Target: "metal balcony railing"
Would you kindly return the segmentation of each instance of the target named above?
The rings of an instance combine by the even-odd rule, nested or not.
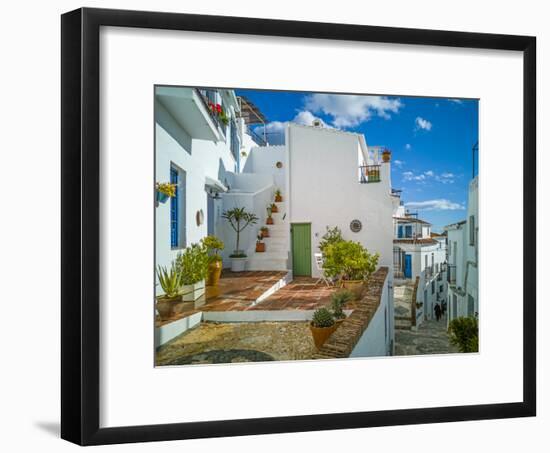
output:
[[[451,285],[456,285],[456,265],[447,265],[447,282]]]
[[[381,182],[380,171],[380,165],[363,165],[359,167],[359,174],[360,172],[359,181],[361,183],[372,183]]]
[[[224,137],[226,128],[226,127],[221,120],[218,113],[214,111],[212,107],[218,105],[216,95],[216,91],[212,90],[197,90],[204,105],[208,111],[211,118],[217,127],[222,133]]]

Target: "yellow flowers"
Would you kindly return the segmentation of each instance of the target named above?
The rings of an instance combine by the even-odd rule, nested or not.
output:
[[[156,183],[156,188],[159,192],[164,194],[169,197],[174,197],[176,196],[176,192],[177,184],[169,183]]]

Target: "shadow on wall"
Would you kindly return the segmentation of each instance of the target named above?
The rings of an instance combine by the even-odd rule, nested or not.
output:
[[[163,106],[157,101],[155,101],[155,122],[181,146],[188,154],[192,155],[192,139],[183,129]]]

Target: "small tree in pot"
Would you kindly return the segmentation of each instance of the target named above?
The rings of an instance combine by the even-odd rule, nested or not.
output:
[[[262,237],[262,238],[266,238],[270,237],[269,234],[269,230],[267,226],[262,226],[260,230]]]
[[[235,272],[244,271],[246,263],[246,255],[243,251],[239,249],[240,243],[240,235],[242,231],[250,225],[257,223],[258,218],[255,214],[247,212],[244,207],[239,208],[233,208],[222,213],[222,217],[228,221],[231,227],[236,233],[236,247],[233,254],[231,255],[232,261],[231,269]]]
[[[283,198],[280,189],[277,189],[275,192],[275,202],[282,202],[283,200]]]
[[[354,293],[356,299],[360,298],[363,290],[363,285],[370,275],[376,268],[378,262],[379,254],[370,254],[360,243],[351,241],[338,241],[327,246],[325,250],[325,256],[324,269],[327,276],[340,279],[341,285]]]
[[[212,286],[217,286],[219,282],[221,275],[223,264],[221,257],[218,252],[224,249],[224,242],[216,236],[211,235],[206,237],[202,241],[206,247],[209,254],[208,277],[207,281],[207,285]]]
[[[312,320],[310,324],[310,328],[316,348],[320,349],[325,342],[336,329],[335,321],[332,313],[328,309],[323,307],[318,309],[314,312]]]

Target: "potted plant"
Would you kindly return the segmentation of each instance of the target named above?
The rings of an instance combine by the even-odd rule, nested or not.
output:
[[[269,225],[273,225],[274,223],[272,216],[272,212],[271,207],[268,207],[267,210],[267,215],[266,224]]]
[[[282,202],[283,200],[282,195],[280,189],[277,189],[275,192],[275,202]]]
[[[169,183],[156,183],[156,187],[157,201],[160,203],[165,203],[169,198],[177,196],[176,195],[177,184]]]
[[[158,266],[157,273],[159,283],[164,293],[163,295],[157,297],[156,308],[159,314],[159,317],[163,320],[169,319],[173,313],[174,304],[182,300],[180,295],[181,277],[173,265],[169,271],[165,268],[167,267]]]
[[[448,332],[450,343],[458,348],[461,353],[470,353],[479,351],[479,343],[478,320],[474,317],[460,317],[451,321],[449,325]]]
[[[221,275],[223,264],[221,257],[218,252],[224,249],[224,242],[216,236],[212,235],[205,237],[202,241],[206,247],[209,254],[208,276],[207,281],[207,286],[217,286],[219,282]]]
[[[259,253],[261,253],[265,252],[265,244],[263,241],[263,237],[261,234],[257,236],[256,247],[255,251]]]
[[[335,321],[337,327],[346,319],[346,315],[343,311],[344,304],[349,301],[354,299],[353,293],[348,290],[344,289],[331,294],[331,307],[332,311]]]
[[[262,226],[260,230],[260,232],[262,236],[262,238],[266,238],[270,237],[269,234],[269,230],[267,226]]]
[[[274,203],[273,202],[270,206],[271,209],[271,213],[278,213],[278,208],[276,204]]]
[[[236,233],[236,247],[233,254],[229,256],[232,260],[231,265],[231,270],[234,272],[239,272],[245,270],[247,256],[243,251],[239,249],[240,241],[240,235],[243,230],[250,225],[257,223],[258,218],[255,214],[247,212],[244,207],[239,208],[233,208],[222,213],[222,217],[228,221],[231,227]]]
[[[312,320],[310,324],[310,328],[316,348],[320,349],[333,332],[336,330],[335,320],[332,314],[328,309],[323,307],[323,308],[318,309],[314,312]]]
[[[382,156],[383,162],[389,162],[391,159],[391,151],[387,149],[384,149],[383,153],[382,151]]]
[[[325,249],[325,256],[324,269],[327,276],[339,279],[342,287],[347,289],[354,293],[356,299],[360,298],[363,291],[364,283],[369,276],[376,268],[379,256],[378,254],[370,254],[360,243],[351,241],[344,241],[342,240],[329,245]]]
[[[181,291],[183,301],[195,301],[205,294],[205,280],[208,274],[209,258],[206,246],[202,244],[193,244],[178,254],[175,263],[175,267],[181,278]]]

